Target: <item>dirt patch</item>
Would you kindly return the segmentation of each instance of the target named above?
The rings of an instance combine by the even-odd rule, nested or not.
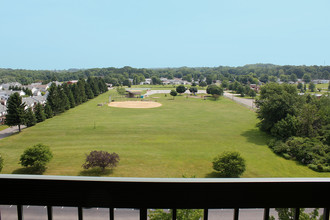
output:
[[[159,102],[142,101],[125,101],[123,102],[111,102],[111,103],[107,105],[111,107],[128,108],[152,108],[159,107],[163,104],[157,103]]]

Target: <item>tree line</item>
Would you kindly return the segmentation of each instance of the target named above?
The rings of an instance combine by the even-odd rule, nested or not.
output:
[[[86,79],[81,79],[75,84],[70,84],[64,83],[61,85],[57,85],[54,83],[52,83],[49,89],[46,104],[42,106],[39,102],[33,109],[30,107],[26,108],[26,104],[22,102],[22,99],[17,92],[10,96],[7,103],[7,113],[5,123],[10,126],[18,126],[21,131],[21,125],[25,125],[29,127],[64,112],[98,96],[98,95],[107,91],[107,86],[103,79],[99,77],[88,77],[87,81]]]
[[[292,81],[295,82],[298,78],[304,80],[307,84],[313,79],[330,79],[330,66],[300,66],[286,65],[282,66],[269,64],[255,64],[238,67],[230,67],[226,66],[212,67],[188,68],[190,67],[149,69],[143,68],[134,68],[127,66],[120,68],[100,68],[65,70],[61,71],[39,70],[27,70],[5,69],[0,69],[0,83],[4,83],[17,81],[25,85],[38,81],[45,83],[53,81],[66,81],[94,76],[103,77],[106,83],[110,83],[117,87],[121,85],[128,86],[131,84],[136,85],[145,81],[146,78],[151,78],[153,84],[161,84],[160,78],[163,77],[170,79],[177,78],[181,78],[190,82],[195,81],[202,82],[205,78],[208,85],[212,84],[217,80],[237,81],[245,84],[249,83],[253,84],[259,80],[264,83],[269,82],[274,82],[278,79],[284,82]],[[129,79],[133,80],[132,84]]]
[[[274,138],[268,144],[271,149],[276,153],[288,159],[294,159],[314,170],[322,172],[330,172],[330,95],[326,94],[319,98],[312,95],[299,95],[295,85],[284,84],[280,85],[275,83],[269,83],[261,87],[260,96],[256,101],[257,111],[257,115],[260,120],[258,125],[261,130],[271,134]]]

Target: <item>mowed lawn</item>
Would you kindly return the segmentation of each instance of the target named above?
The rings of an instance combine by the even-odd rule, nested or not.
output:
[[[247,161],[247,169],[242,177],[301,177],[330,176],[330,173],[317,173],[293,161],[286,160],[275,155],[266,145],[269,137],[256,128],[256,114],[248,109],[237,104],[229,99],[223,98],[217,101],[196,99],[179,96],[174,99],[157,94],[157,101],[162,103],[162,107],[150,109],[125,109],[96,105],[108,101],[109,92],[98,97],[61,115],[48,120],[33,127],[25,129],[19,134],[0,140],[0,152],[6,161],[2,173],[24,173],[19,164],[19,158],[25,148],[38,143],[49,145],[54,155],[53,160],[48,164],[47,175],[94,175],[94,172],[85,172],[81,166],[84,162],[86,154],[93,150],[104,150],[110,152],[116,152],[120,157],[120,164],[112,171],[106,172],[104,176],[139,177],[180,177],[184,176],[209,177],[217,177],[212,168],[212,159],[217,155],[226,150],[238,150]]]

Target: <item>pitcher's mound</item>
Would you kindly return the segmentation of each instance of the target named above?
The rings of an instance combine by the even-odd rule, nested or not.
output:
[[[126,101],[122,102],[112,102],[109,104],[108,105],[112,107],[127,108],[152,108],[159,107],[163,104],[161,104],[157,102],[143,101]]]

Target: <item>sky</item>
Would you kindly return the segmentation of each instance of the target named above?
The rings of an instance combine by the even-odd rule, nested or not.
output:
[[[42,69],[55,70],[74,68],[93,68],[129,66],[139,68],[184,67],[242,66],[246,64],[263,63],[271,63],[281,65],[330,65],[330,0],[233,0],[227,1],[219,0],[34,0],[0,0],[0,68],[27,69]]]

